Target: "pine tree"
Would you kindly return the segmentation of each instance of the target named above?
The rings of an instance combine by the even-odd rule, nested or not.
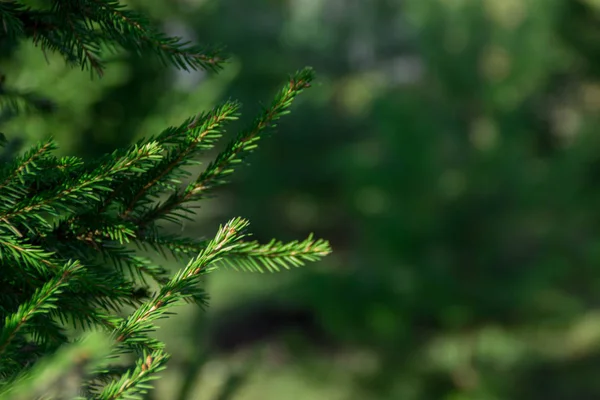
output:
[[[200,278],[222,265],[250,271],[275,271],[320,259],[331,251],[328,243],[311,235],[304,240],[285,243],[273,240],[265,245],[248,239],[248,221],[237,217],[222,225],[212,239],[202,240],[164,233],[160,228],[160,221],[180,222],[191,217],[199,201],[213,195],[216,190],[255,147],[260,139],[290,107],[295,97],[309,86],[314,74],[309,68],[292,75],[270,105],[226,146],[196,179],[183,188],[180,180],[190,175],[185,168],[198,163],[194,157],[210,149],[222,138],[227,124],[238,117],[239,104],[230,100],[210,111],[192,117],[154,136],[90,162],[77,157],[54,157],[56,146],[52,138],[0,165],[0,365],[0,399],[75,398],[112,399],[139,398],[151,388],[149,383],[169,360],[163,343],[150,337],[156,320],[169,316],[172,306],[190,301],[206,307],[207,296],[199,285]],[[141,15],[112,0],[35,1],[0,1],[1,47],[14,47],[20,40],[31,40],[44,51],[59,52],[67,62],[102,76],[107,52],[130,51],[142,56],[151,51],[166,63],[185,70],[218,70],[226,60],[219,49],[204,49],[163,34]],[[131,244],[175,257],[186,265],[174,275],[127,247]],[[4,111],[20,109],[23,104],[40,105],[34,95],[7,89],[3,80],[0,92]],[[88,336],[75,336],[71,328],[89,330]],[[133,312],[123,316],[125,306],[135,308]]]

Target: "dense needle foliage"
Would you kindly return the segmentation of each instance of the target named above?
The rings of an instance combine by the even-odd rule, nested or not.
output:
[[[247,239],[247,221],[237,217],[222,225],[212,239],[202,240],[163,233],[159,221],[176,222],[189,218],[199,201],[211,195],[256,146],[259,139],[288,110],[295,97],[311,84],[312,70],[304,69],[291,76],[271,104],[226,146],[195,180],[185,168],[199,163],[193,158],[210,149],[223,136],[226,124],[238,117],[239,103],[228,101],[208,112],[194,116],[159,134],[89,162],[77,157],[55,157],[56,144],[50,139],[0,165],[0,322],[0,399],[63,398],[91,398],[104,399],[137,398],[150,388],[149,383],[164,366],[168,358],[163,343],[150,336],[158,319],[168,316],[172,306],[186,301],[205,305],[207,298],[199,284],[201,277],[222,264],[253,271],[276,270],[317,260],[331,252],[328,242],[310,236],[303,241],[258,243]],[[131,51],[143,57],[150,51],[166,63],[182,69],[217,70],[225,60],[220,51],[201,48],[167,36],[152,27],[144,17],[122,6],[118,1],[77,0],[71,1],[5,1],[0,3],[1,32],[0,47],[7,49],[23,40],[32,40],[43,52],[59,52],[67,62],[102,76],[107,52]],[[2,119],[24,110],[23,105],[43,110],[50,109],[48,100],[10,87],[10,79],[3,79],[0,89]],[[132,250],[129,244],[170,254],[187,264],[174,275]],[[72,333],[79,329],[97,331],[84,339]],[[126,312],[124,306],[133,307],[134,312]],[[182,179],[190,182],[181,188]]]

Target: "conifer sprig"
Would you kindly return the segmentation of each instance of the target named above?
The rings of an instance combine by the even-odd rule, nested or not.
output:
[[[154,142],[140,147],[135,146],[123,157],[112,160],[109,165],[102,165],[94,171],[64,182],[55,189],[42,194],[36,194],[24,199],[9,210],[0,211],[0,218],[5,220],[18,219],[24,222],[37,212],[44,211],[53,216],[58,216],[60,212],[73,212],[83,204],[95,203],[101,200],[98,193],[110,191],[108,185],[116,175],[126,172],[144,172],[143,166],[145,162],[160,159],[162,150],[163,149]],[[51,226],[42,218],[36,218],[37,222],[47,228]]]
[[[65,160],[61,163],[48,154],[53,142],[49,142],[20,157],[21,164],[3,170],[5,188],[23,183],[31,192],[31,179],[44,182],[43,175],[54,176],[58,167],[62,165],[64,176],[72,176],[71,181],[55,188],[49,185],[37,187],[33,199],[54,199],[69,187],[72,195],[72,206],[59,209],[36,207],[23,216],[31,214],[40,218],[39,211],[59,216],[56,210],[72,215],[60,220],[57,226],[50,229],[45,225],[39,242],[43,246],[29,244],[35,229],[23,229],[24,235],[10,224],[9,216],[27,228],[29,221],[20,221],[14,209],[22,210],[22,201],[12,202],[5,207],[2,227],[11,227],[0,231],[0,262],[24,265],[26,272],[17,278],[30,290],[35,290],[37,282],[52,282],[36,290],[46,293],[60,274],[62,263],[58,257],[64,257],[71,252],[87,262],[85,272],[54,297],[43,297],[53,300],[52,306],[40,307],[44,312],[31,326],[31,330],[37,330],[43,343],[66,343],[66,338],[52,321],[56,318],[64,324],[70,322],[88,329],[97,324],[111,332],[117,343],[114,355],[131,352],[138,354],[162,351],[164,344],[147,335],[156,328],[152,322],[169,315],[168,309],[184,300],[206,304],[206,295],[198,285],[199,277],[223,264],[249,270],[276,270],[300,265],[306,261],[314,261],[330,252],[327,242],[310,237],[302,242],[281,243],[274,240],[266,245],[244,241],[247,220],[234,219],[219,230],[213,240],[195,240],[160,234],[155,225],[140,229],[132,222],[110,212],[94,214],[89,203],[100,204],[107,198],[115,196],[111,180],[121,182],[130,179],[137,182],[148,182],[158,164],[162,162],[163,147],[154,142],[133,145],[129,151],[112,153],[113,162],[98,162],[87,168],[79,159]],[[189,261],[187,267],[169,279],[165,270],[140,257],[135,256],[121,247],[131,241],[157,249],[166,249],[174,253],[196,256]],[[142,367],[151,372],[161,368],[165,359],[157,356],[152,363],[140,363],[124,376],[118,377],[101,392],[108,396],[120,396],[144,390],[145,374],[140,373]],[[151,276],[159,285],[159,290],[152,296],[133,297],[135,280],[143,280],[143,275]],[[138,274],[130,273],[129,281],[117,268],[115,274],[95,261],[91,250],[107,259],[117,260]],[[125,319],[111,317],[100,310],[115,311],[125,304],[136,307],[137,311]],[[14,311],[7,321],[29,321],[23,317],[28,307]],[[195,152],[189,150],[173,164],[180,165]],[[17,359],[18,345],[10,353],[13,360]],[[7,337],[18,339],[8,330],[1,332]],[[82,191],[92,193],[91,197],[79,196]],[[55,168],[40,168],[41,165],[49,165]],[[84,247],[79,249],[76,243],[82,243]],[[212,146],[210,141],[203,146]],[[11,361],[5,365],[16,365]]]
[[[235,242],[244,237],[243,230],[248,225],[247,221],[238,218],[231,221],[219,229],[215,238],[207,243],[206,247],[201,251],[195,259],[191,260],[185,268],[181,270],[161,288],[155,297],[145,303],[120,326],[116,329],[117,342],[134,342],[139,338],[135,335],[153,330],[152,321],[165,317],[164,311],[187,297],[202,294],[197,286],[200,276],[210,271],[210,265],[232,249]]]
[[[25,5],[18,1],[4,1],[0,3],[1,28],[8,37],[19,39],[29,38],[44,51],[48,50],[59,53],[69,64],[93,71],[101,77],[105,69],[103,58],[104,48],[115,51],[120,47],[138,54],[149,51],[157,55],[162,62],[186,70],[218,70],[226,60],[221,49],[197,46],[184,41],[180,38],[168,36],[156,29],[143,15],[128,9],[118,1],[108,0],[53,0],[45,7]]]
[[[183,191],[179,191],[171,195],[167,200],[151,209],[136,220],[139,224],[144,225],[151,221],[155,221],[160,218],[168,220],[174,220],[178,218],[185,218],[185,214],[191,210],[184,205],[192,201],[207,197],[214,188],[226,183],[225,178],[234,171],[234,167],[245,159],[246,155],[252,152],[256,147],[262,133],[270,127],[275,128],[277,119],[288,113],[293,100],[306,88],[310,87],[310,83],[314,77],[314,71],[310,68],[305,68],[290,77],[288,84],[280,91],[271,104],[249,127],[240,132],[236,138],[227,146],[195,181],[186,187]]]
[[[166,130],[157,136],[89,162],[76,157],[55,157],[51,152],[57,148],[51,139],[0,167],[0,341],[0,400],[39,398],[43,393],[70,398],[115,399],[138,398],[150,388],[150,382],[165,365],[168,358],[162,342],[150,337],[156,321],[171,314],[173,306],[189,301],[205,306],[208,298],[200,284],[201,277],[222,265],[251,271],[278,270],[320,259],[331,251],[328,242],[313,237],[285,244],[274,240],[265,245],[246,240],[248,222],[238,217],[221,226],[213,239],[193,239],[162,232],[157,222],[161,219],[177,222],[189,217],[190,203],[208,197],[256,147],[260,137],[286,113],[295,97],[310,84],[314,73],[307,68],[292,76],[270,106],[249,126],[238,134],[190,185],[183,189],[177,187],[189,174],[184,168],[198,163],[194,157],[216,146],[228,122],[238,117],[239,104],[231,101]],[[102,73],[105,49],[125,48],[139,54],[152,50],[164,61],[183,69],[217,69],[224,60],[221,55],[161,34],[144,17],[112,0],[48,1],[28,4],[18,1],[0,1],[0,33],[14,41],[28,38],[43,48],[59,52],[69,62]],[[126,246],[132,244],[174,256],[188,263],[174,275]],[[111,343],[100,351],[89,342],[73,338],[67,327],[91,330],[99,328],[108,333]],[[123,354],[137,355],[137,364],[128,366],[110,364]],[[145,278],[149,277],[156,282],[152,291]],[[164,202],[159,200],[165,191],[172,194]],[[126,306],[135,310],[122,318]]]
[[[98,23],[102,31],[107,33],[112,41],[127,49],[132,50],[139,54],[146,50],[154,51],[164,64],[171,63],[184,70],[196,70],[200,69],[211,70],[219,70],[225,59],[219,48],[200,47],[186,42],[182,42],[180,38],[169,37],[154,28],[146,17],[140,14],[128,9],[117,0],[93,0],[90,7],[86,7],[86,15],[90,20]],[[78,9],[77,5],[72,2],[70,8]],[[68,3],[59,1],[54,3]]]
[[[314,262],[325,256],[331,252],[329,243],[321,239],[315,240],[311,233],[304,241],[293,241],[285,244],[280,241],[273,240],[266,244],[261,244],[255,241],[242,243],[228,253],[227,257],[222,260],[222,263],[236,270],[240,269],[249,271],[262,272],[265,270],[272,272],[280,271],[281,268],[288,269],[302,266],[307,262]]]
[[[216,264],[250,272],[278,272],[281,268],[288,269],[293,266],[298,267],[302,266],[307,262],[313,262],[325,256],[331,252],[329,243],[321,239],[315,239],[312,233],[304,240],[285,243],[274,240],[266,244],[261,244],[256,241],[242,241],[233,249],[228,252],[227,256]],[[173,256],[179,259],[184,259],[199,252],[206,247],[207,241],[181,237],[173,235],[169,237],[146,236],[139,244],[145,249],[147,245],[164,256],[164,248],[168,249]]]
[[[121,378],[106,385],[104,389],[97,398],[103,400],[134,399],[142,399],[141,395],[146,393],[153,387],[147,383],[158,378],[156,374],[165,369],[169,356],[161,350],[157,350],[149,354],[144,352],[141,358],[137,360],[135,368],[126,372]]]
[[[209,150],[222,135],[225,122],[237,119],[238,103],[228,102],[211,111],[186,121],[178,127],[167,129],[156,139],[164,146],[171,145],[166,156],[145,176],[149,179],[140,187],[129,188],[132,193],[125,197],[127,204],[122,214],[122,218],[127,218],[140,203],[140,199],[145,198],[145,205],[150,199],[148,195],[155,194],[157,189],[175,189],[174,185],[181,183],[178,179],[188,174],[182,169],[187,165],[194,164],[193,157],[203,151]],[[139,225],[144,226],[148,221],[138,221]]]
[[[46,154],[56,149],[56,145],[53,140],[48,140],[34,146],[22,156],[17,158],[13,163],[3,166],[2,171],[6,176],[0,184],[0,188],[2,196],[1,199],[4,204],[10,200],[5,196],[5,192],[11,192],[4,189],[12,183],[15,188],[18,188],[25,183],[24,175],[33,175],[37,171],[39,171],[36,161],[43,157]]]
[[[16,312],[5,317],[2,330],[0,332],[0,356],[6,351],[7,347],[14,338],[17,333],[22,329],[37,315],[49,312],[54,307],[60,293],[62,292],[63,288],[71,283],[71,277],[81,270],[82,266],[77,262],[71,262],[64,265],[58,275],[52,278],[36,291],[30,300],[21,304]]]

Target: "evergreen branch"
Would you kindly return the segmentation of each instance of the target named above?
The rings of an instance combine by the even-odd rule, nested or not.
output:
[[[147,19],[134,11],[125,9],[126,7],[116,0],[92,0],[96,7],[88,7],[88,17],[99,23],[105,32],[111,34],[111,38],[125,48],[132,49],[138,53],[146,49],[154,51],[165,65],[167,60],[181,69],[186,70],[196,70],[200,69],[217,71],[226,60],[220,53],[218,49],[211,50],[192,45],[188,42],[182,42],[180,38],[168,37],[162,33],[152,28]]]
[[[256,148],[261,133],[270,127],[276,127],[275,122],[282,116],[289,113],[289,108],[296,96],[309,86],[314,74],[309,67],[298,72],[290,78],[288,83],[275,98],[271,106],[267,109],[252,123],[250,127],[243,131],[216,158],[199,177],[182,192],[177,192],[173,194],[163,203],[148,211],[137,220],[141,225],[154,221],[178,210],[186,212],[182,205],[187,202],[205,197],[207,192],[225,183],[224,178],[234,170],[234,165],[239,164],[244,159],[244,154],[252,152]]]
[[[312,69],[306,68],[296,73],[290,80],[286,86],[280,92],[273,101],[271,106],[263,112],[261,116],[254,120],[250,127],[240,133],[236,139],[230,143],[226,150],[219,154],[214,162],[209,165],[196,181],[188,190],[187,196],[193,196],[212,187],[224,183],[221,178],[233,171],[233,165],[242,162],[242,153],[248,153],[255,149],[261,133],[270,127],[276,127],[275,122],[282,116],[289,113],[289,109],[295,97],[301,93],[304,89],[309,87],[314,75]]]
[[[101,253],[105,260],[112,260],[123,274],[123,267],[127,268],[131,277],[137,277],[146,285],[145,275],[149,276],[158,283],[165,283],[168,279],[167,271],[163,268],[154,264],[145,258],[132,255],[132,251],[124,249],[121,245],[129,243],[131,239],[139,243],[138,236],[139,228],[128,221],[124,221],[104,215],[100,218],[92,214],[82,214],[60,222],[54,232],[60,236],[62,241],[72,246],[72,241],[76,240]]]
[[[135,257],[129,257],[128,264],[143,274],[150,276],[154,281],[162,285],[166,284],[168,281],[168,273],[166,269],[153,263],[149,260],[142,257],[137,256]]]
[[[30,300],[21,304],[16,312],[6,317],[0,335],[0,355],[4,352],[17,333],[36,315],[50,312],[54,307],[58,299],[58,295],[71,283],[70,278],[82,270],[82,265],[75,261],[66,263],[61,269],[60,275],[55,276],[35,292]]]
[[[235,120],[238,116],[238,111],[240,107],[240,103],[235,101],[228,101],[217,106],[211,111],[194,116],[189,118],[177,127],[170,127],[162,131],[156,138],[150,138],[150,140],[155,140],[164,145],[171,145],[184,144],[187,137],[190,135],[195,137],[202,136],[206,139],[208,134],[205,129],[217,130],[218,126],[210,126],[203,127],[208,121],[217,117],[219,124],[229,120]],[[205,148],[211,148],[215,138],[207,144],[207,140],[201,143],[209,147]]]
[[[69,0],[71,1],[53,1],[51,10],[34,10],[20,6],[15,2],[7,2],[0,9],[4,30],[13,37],[30,36],[35,44],[40,44],[43,50],[48,49],[60,53],[68,63],[91,69],[99,76],[103,75],[104,67],[101,57],[101,44],[113,47],[116,43],[123,48],[139,54],[147,50],[154,52],[165,65],[170,64],[182,70],[219,70],[226,59],[219,48],[205,48],[185,42],[180,38],[168,36],[154,28],[142,15],[132,10],[128,10],[119,1],[90,0],[92,1]]]
[[[68,288],[64,292],[64,300],[59,300],[60,306],[52,315],[57,317],[64,323],[71,321],[75,327],[78,321],[83,328],[98,324],[104,318],[99,310],[119,311],[125,305],[137,307],[141,304],[140,298],[133,295],[136,290],[134,283],[117,273],[106,268],[102,269],[99,264],[88,267],[88,272],[82,276]]]
[[[207,150],[213,147],[215,142],[222,134],[221,132],[223,123],[236,119],[239,105],[233,102],[228,102],[210,112],[199,116],[191,122],[187,121],[176,129],[169,129],[158,139],[173,142],[175,139],[175,133],[184,134],[185,141],[178,148],[174,149],[159,163],[150,171],[145,175],[150,178],[132,197],[121,216],[125,219],[132,212],[140,199],[152,188],[160,182],[165,180],[176,168],[184,166],[186,160],[189,160],[192,155],[199,150]]]
[[[32,245],[10,238],[2,238],[0,241],[0,261],[10,266],[12,261],[18,265],[36,268],[41,274],[47,271],[41,264],[51,268],[51,271],[57,271],[62,268],[60,262],[49,258],[55,254],[48,251],[39,246]],[[26,276],[29,274],[25,274],[22,276]]]
[[[23,184],[24,180],[23,176],[25,173],[30,174],[32,173],[32,168],[36,169],[36,160],[38,160],[51,151],[56,149],[57,147],[55,143],[51,138],[45,142],[40,143],[36,145],[24,155],[16,160],[12,165],[5,169],[12,172],[8,173],[1,171],[7,175],[4,181],[0,185],[0,189],[3,189],[16,178],[20,178],[20,183]]]
[[[229,252],[220,262],[237,270],[239,268],[250,271],[264,272],[263,267],[272,272],[279,271],[281,267],[289,270],[291,266],[298,267],[302,266],[306,262],[314,262],[331,253],[331,249],[328,242],[321,239],[315,240],[311,233],[308,238],[303,241],[293,241],[285,244],[280,241],[273,240],[267,244],[262,245],[257,242],[245,242],[241,243]]]
[[[89,65],[90,69],[96,72],[99,77],[102,77],[104,72],[104,66],[101,60],[101,44],[92,39],[92,40],[85,38],[82,34],[78,33],[77,29],[72,21],[68,19],[70,27],[74,30],[72,31],[73,37],[71,47],[72,52],[70,54],[76,54],[78,58],[77,64],[79,64],[83,70]],[[46,39],[50,37],[50,33],[46,33]],[[94,37],[91,34],[90,37]]]
[[[55,18],[55,24],[58,26],[67,26],[69,29],[65,31],[60,30],[46,31],[41,33],[47,37],[55,34],[57,38],[61,38],[63,43],[68,43],[71,50],[70,54],[76,54],[78,59],[77,63],[84,69],[89,65],[91,69],[96,72],[98,76],[102,76],[104,68],[101,58],[101,41],[104,35],[99,35],[91,23],[84,18],[81,18],[81,11],[86,9],[80,1],[53,1],[52,8],[49,13]],[[77,8],[72,7],[76,5]]]
[[[107,384],[111,382],[114,378],[119,377],[127,373],[130,368],[135,366],[135,363],[130,363],[130,365],[109,365],[104,368],[95,375],[93,382],[89,382],[84,390],[87,390],[91,395],[87,397],[95,397],[101,392],[100,388]]]
[[[101,59],[101,44],[98,40],[102,37],[71,13],[63,12],[59,9],[49,10],[32,10],[28,8],[20,8],[12,14],[21,21],[24,27],[24,34],[32,39],[33,43],[41,46],[42,51],[49,50],[57,52],[62,55],[66,62],[72,65],[77,65],[83,68],[89,67],[101,76],[104,68]]]
[[[46,211],[52,215],[56,215],[57,210],[61,209],[68,212],[74,212],[73,206],[80,205],[85,200],[96,202],[101,200],[96,192],[110,191],[107,185],[117,174],[129,171],[134,172],[143,172],[138,163],[160,159],[161,148],[154,142],[140,147],[136,146],[125,156],[115,160],[108,165],[103,165],[96,170],[77,179],[72,182],[65,182],[49,194],[42,196],[35,196],[16,206],[11,210],[0,214],[1,218],[10,219],[16,217],[25,218],[26,215],[35,211]]]
[[[129,343],[139,341],[140,335],[153,330],[152,321],[166,317],[165,310],[176,304],[185,297],[189,297],[199,293],[196,284],[200,275],[209,272],[209,265],[218,260],[227,252],[231,250],[234,243],[243,237],[242,230],[249,224],[245,220],[237,218],[228,222],[225,226],[221,226],[214,239],[210,241],[205,249],[182,270],[177,273],[169,282],[162,286],[154,298],[144,304],[140,307],[116,329],[114,333],[117,342]]]
[[[140,340],[123,343],[117,342],[117,345],[113,349],[110,358],[115,357],[121,354],[129,353],[132,350],[143,352],[150,352],[164,349],[164,343],[140,333],[135,337]],[[96,310],[90,317],[97,325],[103,327],[106,332],[112,335],[117,331],[117,329],[125,323],[125,319],[114,315],[109,315]]]
[[[32,318],[27,330],[31,335],[35,343],[43,345],[52,348],[57,348],[61,345],[68,343],[69,339],[65,332],[63,327],[58,324],[52,317],[51,313],[59,307],[59,301],[56,302],[56,307],[44,314],[39,314],[33,317]]]
[[[252,270],[288,268],[319,259],[331,251],[328,242],[312,238],[285,244],[274,240],[265,245],[243,241],[247,221],[237,218],[222,226],[212,240],[197,240],[159,233],[156,222],[159,218],[176,222],[187,217],[194,207],[188,203],[208,197],[256,147],[261,135],[289,110],[293,99],[312,81],[312,70],[306,69],[293,76],[267,109],[233,140],[193,182],[181,191],[176,188],[189,173],[184,167],[200,163],[193,158],[199,153],[212,148],[223,133],[225,122],[237,118],[238,103],[227,102],[210,112],[190,118],[177,127],[168,128],[154,139],[140,141],[129,149],[119,150],[88,163],[76,157],[57,158],[49,153],[56,148],[51,140],[0,167],[0,285],[0,318],[4,319],[0,335],[0,400],[34,398],[44,395],[57,397],[111,399],[137,398],[150,388],[148,383],[166,364],[165,343],[150,337],[155,321],[168,316],[172,306],[193,301],[204,307],[208,297],[199,284],[201,277],[222,264]],[[146,51],[155,52],[163,63],[170,63],[182,69],[217,69],[224,60],[217,52],[207,51],[157,31],[142,15],[127,9],[116,0],[52,0],[25,6],[16,1],[0,1],[3,36],[14,43],[20,39],[29,39],[43,49],[58,52],[67,62],[103,74],[102,56],[106,49],[115,50],[119,47],[141,54]],[[114,344],[101,357],[106,363],[121,355],[132,353],[142,357],[125,371],[103,363],[93,367],[84,355],[79,362],[59,348],[70,341],[65,325],[88,330],[99,326],[110,333]],[[172,277],[161,267],[127,249],[130,242],[181,258],[189,258],[186,266]],[[49,105],[31,93],[7,90],[0,74],[0,99],[10,106],[5,116],[28,104],[41,108]],[[176,191],[165,203],[152,204],[165,190]],[[114,315],[128,305],[136,310],[125,319]],[[56,353],[55,365],[49,368],[42,356]],[[146,276],[154,279],[159,287],[151,293],[145,280]]]
[[[63,220],[56,227],[55,232],[60,232],[61,237],[65,240],[69,240],[74,239],[88,244],[95,243],[99,246],[108,242],[116,242],[122,245],[128,243],[136,238],[138,229],[133,223],[104,214],[100,215],[90,212],[86,212]]]
[[[279,271],[281,267],[288,269],[292,266],[300,267],[306,262],[315,262],[331,253],[331,247],[327,241],[320,239],[315,240],[312,233],[303,241],[294,241],[286,243],[279,241],[273,240],[267,244],[261,244],[257,242],[246,242],[242,241],[218,263],[231,267],[236,270],[240,269],[248,271],[264,272],[263,267],[272,272]],[[185,255],[197,254],[205,249],[208,241],[197,241],[193,239],[171,236],[163,237],[145,236],[139,243],[145,249],[144,243],[153,244],[152,248],[164,255],[163,248],[167,248],[173,256],[180,258]]]
[[[165,369],[165,365],[168,360],[169,356],[159,349],[149,354],[144,352],[142,358],[137,361],[134,369],[127,372],[118,380],[112,382],[107,385],[97,398],[103,400],[134,399],[138,399],[150,389],[153,387],[146,382],[157,379],[155,374]]]

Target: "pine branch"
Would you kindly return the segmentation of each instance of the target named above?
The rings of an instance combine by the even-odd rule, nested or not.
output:
[[[303,241],[295,241],[285,244],[280,241],[273,240],[267,244],[262,245],[257,242],[245,242],[230,251],[220,262],[237,270],[240,269],[249,271],[264,272],[263,267],[271,272],[280,271],[280,268],[288,269],[302,266],[307,262],[314,262],[332,252],[329,243],[321,239],[315,240],[311,233],[308,238]]]
[[[56,149],[56,145],[52,139],[50,139],[45,142],[40,143],[35,146],[24,155],[16,160],[10,165],[2,169],[2,175],[6,176],[0,184],[0,190],[7,191],[6,187],[11,184],[17,188],[25,183],[25,176],[35,175],[35,172],[39,172],[39,168],[37,166],[37,161],[42,159],[47,154],[51,151]],[[6,201],[6,197],[2,197],[3,202]],[[3,191],[1,195],[6,195]]]
[[[271,104],[249,127],[239,133],[190,185],[181,190],[177,187],[189,174],[185,168],[199,163],[194,157],[212,148],[223,135],[226,123],[238,117],[239,104],[230,101],[166,130],[157,136],[85,163],[78,157],[57,158],[51,154],[56,147],[51,139],[0,167],[0,320],[5,320],[0,327],[0,400],[34,398],[42,394],[103,399],[137,398],[150,388],[149,383],[169,359],[162,342],[149,336],[158,320],[169,316],[173,306],[191,301],[206,307],[208,297],[199,284],[203,276],[221,266],[261,271],[288,268],[319,259],[331,252],[328,242],[309,238],[285,244],[274,240],[265,245],[245,241],[247,221],[237,218],[220,227],[214,239],[199,240],[166,234],[159,230],[158,219],[180,222],[194,207],[189,203],[207,198],[256,147],[260,137],[286,113],[295,97],[311,83],[312,70],[304,69],[293,76]],[[0,2],[1,31],[12,40],[30,39],[43,49],[60,52],[67,62],[103,73],[102,57],[106,49],[126,48],[138,54],[152,50],[165,62],[184,69],[216,69],[224,60],[218,55],[159,33],[144,17],[111,0],[41,1],[36,8],[13,1]],[[110,334],[111,344],[98,364],[94,350],[81,364],[73,354],[88,345],[76,342],[72,350],[62,351],[73,340],[66,326],[90,330],[100,328]],[[186,267],[171,276],[167,270],[125,247],[130,243],[187,261]],[[0,83],[0,102],[3,94],[34,104],[38,99],[32,95],[9,91]],[[124,368],[108,364],[120,355],[137,355],[137,364]],[[125,317],[118,316],[128,305],[136,310]],[[165,202],[156,202],[165,191],[172,194]],[[152,291],[146,281],[149,276],[156,284]],[[50,361],[58,363],[59,369],[48,368]]]
[[[170,38],[152,28],[148,20],[138,13],[127,9],[118,1],[109,1],[95,0],[91,2],[97,7],[86,7],[86,16],[99,24],[102,29],[110,34],[110,38],[125,48],[133,50],[140,55],[145,50],[150,50],[156,53],[163,63],[171,63],[184,70],[197,70],[201,69],[217,71],[225,60],[218,48],[212,49],[192,45],[188,42],[182,42],[180,38]]]
[[[185,269],[180,271],[168,282],[162,286],[158,294],[148,302],[143,304],[140,308],[118,327],[115,333],[117,342],[133,342],[139,339],[138,334],[153,330],[151,322],[160,318],[164,318],[164,311],[185,298],[198,294],[197,284],[199,276],[210,271],[210,265],[221,258],[225,252],[230,251],[234,243],[244,236],[242,231],[248,224],[244,219],[233,219],[224,226],[220,227],[215,238],[209,242],[196,258],[190,261]]]
[[[70,3],[53,1],[53,7],[51,14],[57,26],[65,26],[70,29],[65,32],[60,30],[48,31],[41,33],[48,39],[52,38],[53,42],[66,43],[69,50],[69,59],[74,53],[77,58],[77,63],[83,69],[89,68],[98,74],[98,76],[102,76],[105,68],[101,59],[102,53],[102,44],[100,35],[95,34],[93,27],[84,19],[78,18],[77,9],[65,10],[64,6]]]
[[[298,267],[303,266],[305,262],[313,262],[331,253],[331,247],[327,241],[320,239],[315,240],[312,233],[303,241],[294,241],[286,243],[279,241],[273,240],[267,244],[261,244],[255,241],[251,242],[242,241],[235,249],[228,252],[227,256],[222,259],[218,264],[251,272],[262,272],[266,269],[271,272],[280,271],[280,267],[288,270],[292,266]],[[163,249],[168,248],[174,257],[179,259],[196,254],[203,250],[207,244],[207,240],[197,241],[193,239],[175,236],[159,237],[149,235],[144,237],[140,244],[142,248],[147,249],[146,244],[152,244],[151,248],[165,256]]]
[[[63,266],[57,275],[40,288],[29,301],[22,304],[17,311],[11,315],[6,317],[0,335],[0,357],[6,351],[8,347],[20,330],[24,329],[29,321],[35,316],[39,314],[47,313],[54,307],[59,295],[68,285],[72,283],[70,279],[83,269],[80,263],[72,262]]]
[[[26,271],[37,270],[37,274],[41,275],[48,274],[48,269],[54,273],[62,268],[61,262],[51,257],[55,255],[39,246],[32,245],[16,238],[8,237],[0,237],[0,262],[6,265],[19,265],[27,267],[32,267]],[[33,280],[39,277],[32,274],[23,274],[23,278],[28,278],[30,275]]]
[[[173,218],[181,217],[188,211],[182,206],[186,203],[206,197],[209,192],[226,182],[224,178],[234,171],[234,166],[242,162],[246,155],[255,149],[263,131],[270,127],[276,127],[275,122],[282,116],[289,113],[289,108],[296,96],[302,92],[305,88],[309,87],[314,75],[312,69],[307,68],[298,72],[290,78],[288,83],[275,98],[271,106],[264,111],[248,128],[244,130],[216,158],[196,180],[181,192],[177,192],[172,195],[163,203],[149,210],[136,220],[139,224],[143,225],[161,218],[168,218],[170,213]],[[180,211],[183,214],[175,214]]]
[[[138,361],[134,369],[127,372],[118,380],[112,382],[107,385],[97,398],[104,400],[133,399],[140,397],[153,387],[146,382],[157,379],[155,374],[165,369],[165,365],[169,357],[160,349],[149,354],[145,353]]]
[[[159,183],[170,184],[181,183],[175,179],[169,179],[174,172],[189,164],[192,157],[199,152],[211,149],[218,138],[222,137],[223,123],[237,119],[238,103],[228,102],[208,113],[198,116],[192,120],[185,121],[180,127],[167,129],[156,140],[163,145],[177,144],[177,148],[172,148],[168,155],[145,176],[151,178],[139,188],[134,188],[134,192],[127,197],[127,205],[121,217],[126,218],[133,212],[140,199],[146,195],[150,189],[155,188]],[[139,225],[144,225],[141,221],[137,221]]]
[[[31,197],[15,205],[11,210],[0,212],[0,217],[9,220],[15,218],[24,222],[34,212],[44,211],[54,216],[58,216],[60,211],[74,213],[77,207],[86,202],[98,203],[101,199],[96,192],[109,191],[108,185],[113,178],[120,173],[127,172],[144,172],[144,164],[161,158],[159,153],[163,150],[154,142],[141,147],[135,146],[128,154],[113,161],[108,165],[104,165],[93,172],[65,182],[57,188],[45,194]],[[36,218],[37,222],[46,227],[50,227],[46,221],[40,218]]]
[[[58,1],[54,0],[49,9],[33,9],[20,4],[16,1],[7,1],[1,4],[0,13],[2,20],[2,29],[12,38],[31,38],[36,45],[40,45],[43,51],[49,50],[61,54],[67,63],[91,70],[99,76],[103,75],[105,67],[102,59],[103,47],[113,48],[117,45],[138,54],[148,51],[152,52],[166,65],[171,65],[184,70],[219,70],[226,61],[221,49],[197,46],[176,37],[170,37],[159,31],[141,14],[127,8],[118,1],[102,0],[80,1],[82,0]]]

